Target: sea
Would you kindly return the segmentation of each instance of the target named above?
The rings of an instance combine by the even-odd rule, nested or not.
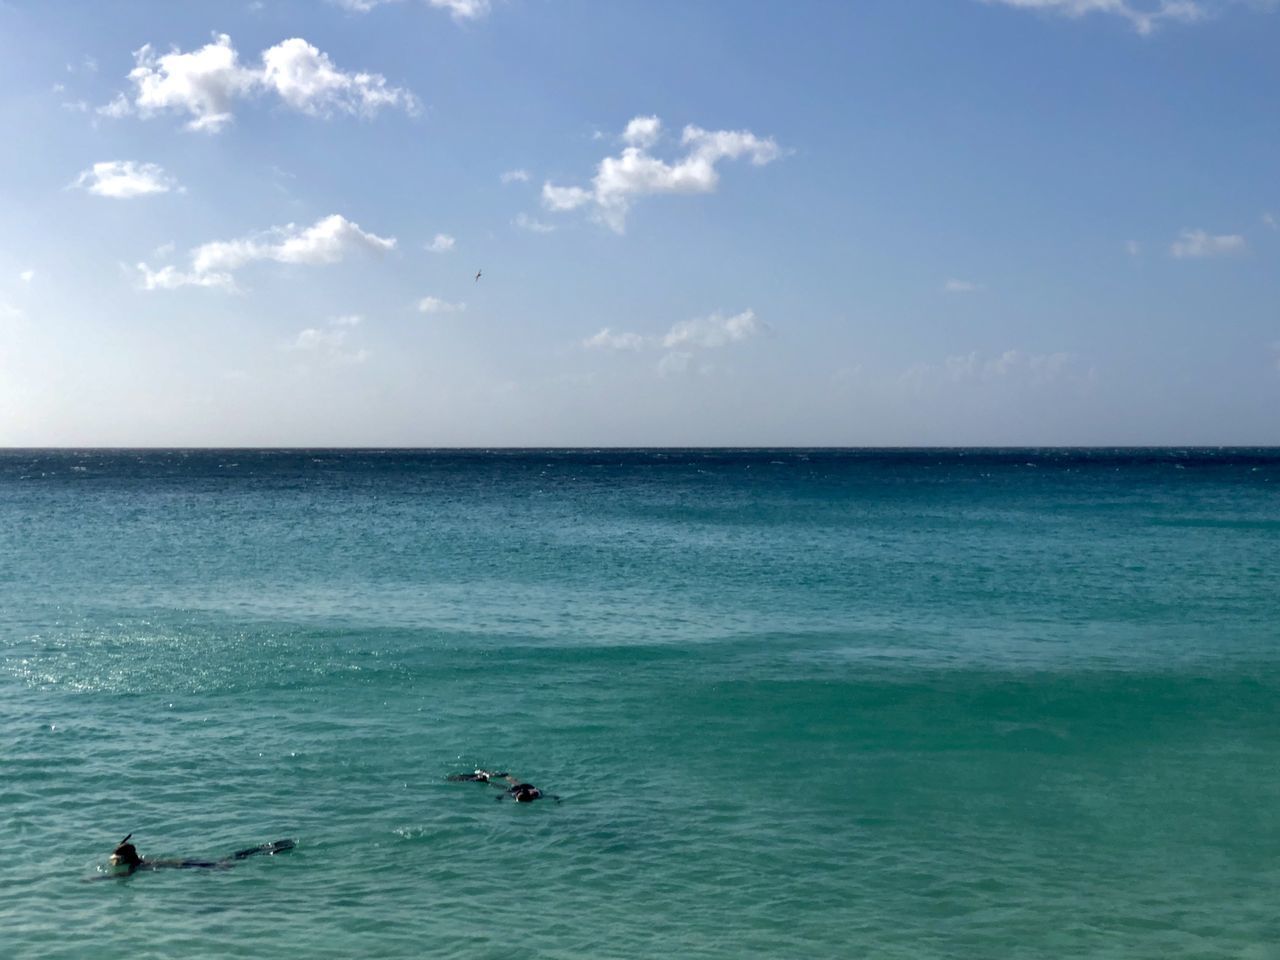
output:
[[[1280,958],[1280,449],[0,450],[0,956],[8,958],[910,958]],[[129,833],[144,857],[217,859],[246,847],[290,837],[296,848],[215,868],[109,873],[108,854]],[[508,773],[543,790],[542,800],[517,805],[496,785],[446,779],[479,768]]]

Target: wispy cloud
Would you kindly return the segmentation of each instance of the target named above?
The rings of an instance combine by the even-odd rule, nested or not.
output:
[[[672,162],[664,161],[648,151],[661,140],[662,128],[658,117],[634,117],[622,135],[625,146],[619,155],[602,158],[589,188],[544,183],[542,191],[543,204],[548,210],[560,212],[591,205],[594,218],[620,234],[624,231],[627,214],[636,198],[647,195],[714,192],[719,182],[718,162],[746,157],[755,166],[767,165],[781,155],[781,150],[773,138],[761,138],[748,131],[708,131],[692,125],[685,126],[679,140],[685,154]]]
[[[1209,14],[1208,5],[1200,0],[982,0],[982,2],[1050,13],[1072,18],[1077,18],[1096,13],[1112,15],[1128,21],[1137,32],[1144,35],[1152,33],[1162,22],[1191,23],[1205,19]]]
[[[694,355],[687,351],[672,351],[665,354],[657,363],[656,370],[658,376],[665,378],[684,374],[689,372],[694,361]]]
[[[214,287],[235,288],[234,277],[228,273],[208,273],[204,274],[194,271],[182,271],[172,265],[167,265],[154,270],[145,262],[141,262],[136,265],[141,289],[149,291],[158,290],[170,290],[188,286],[210,288]]]
[[[500,180],[504,185],[516,182],[528,182],[530,179],[530,174],[525,169],[514,169],[503,172],[500,176]]]
[[[33,279],[35,275],[35,271],[32,269],[28,269],[19,273],[19,279],[25,283],[30,283]]]
[[[482,18],[491,10],[491,0],[424,0],[429,7],[448,11],[458,21]],[[335,5],[354,12],[365,13],[385,4],[399,0],[329,0]]]
[[[438,314],[464,312],[466,308],[466,302],[453,303],[433,296],[426,296],[419,300],[416,309],[425,314]]]
[[[920,363],[909,368],[901,375],[900,380],[919,388],[939,386],[950,383],[994,384],[1003,383],[1030,385],[1047,384],[1065,380],[1082,381],[1092,377],[1092,371],[1083,369],[1078,358],[1068,352],[1033,354],[1017,349],[1010,349],[991,355],[976,351],[949,356],[939,363]]]
[[[553,225],[543,222],[531,217],[525,213],[521,212],[512,221],[513,225],[521,229],[532,232],[545,234],[554,232],[556,228]]]
[[[587,350],[637,353],[650,350],[663,351],[654,368],[659,376],[666,377],[690,373],[706,374],[715,370],[711,365],[699,359],[700,355],[744,341],[767,331],[767,326],[756,317],[755,312],[749,309],[729,316],[718,313],[676,323],[662,336],[645,336],[633,332],[619,331],[606,327],[581,341],[582,348]]]
[[[206,243],[190,252],[190,270],[183,271],[169,265],[154,271],[145,263],[137,264],[144,290],[173,289],[184,286],[213,287],[234,287],[234,271],[254,261],[273,261],[287,264],[316,265],[338,262],[357,249],[379,254],[395,249],[396,240],[364,231],[355,223],[338,214],[332,214],[306,228],[292,223],[244,238]]]
[[[943,290],[948,293],[965,294],[981,292],[985,289],[985,285],[967,280],[955,278],[946,280],[943,286]]]
[[[638,351],[646,345],[646,339],[638,334],[626,332],[615,333],[609,327],[605,327],[595,334],[582,340],[582,346],[587,349]]]
[[[1261,222],[1272,230],[1280,229],[1280,222],[1278,222],[1276,216],[1269,212],[1264,212],[1261,216]]]
[[[99,66],[98,62],[94,57],[85,55],[79,64],[66,63],[65,67],[67,74],[73,74],[80,73],[93,74],[97,73]]]
[[[332,319],[326,328],[305,328],[286,347],[291,351],[321,358],[333,363],[364,363],[372,355],[366,348],[351,348],[349,342],[353,329],[361,323],[363,318],[358,315],[346,315]]]
[[[1172,256],[1179,259],[1216,257],[1243,253],[1247,248],[1244,237],[1236,234],[1212,235],[1201,229],[1183,229],[1170,246],[1170,252]]]
[[[1129,256],[1134,257],[1140,256],[1142,252],[1142,246],[1138,241],[1132,240],[1128,240],[1125,246],[1126,251]]]
[[[714,313],[706,317],[679,322],[662,338],[662,346],[669,349],[679,346],[695,346],[705,348],[716,348],[748,339],[762,333],[766,328],[752,310],[748,309],[738,314],[726,317],[719,313]]]
[[[1126,22],[1140,35],[1150,35],[1163,25],[1171,23],[1189,24],[1206,21],[1225,12],[1232,7],[1251,9],[1257,12],[1273,12],[1280,6],[1277,0],[980,0],[985,3],[1043,12],[1068,18],[1079,18],[1092,14],[1109,15]]]
[[[455,246],[455,238],[450,235],[442,233],[438,233],[426,247],[429,252],[436,253],[443,253],[452,251]]]
[[[80,173],[71,186],[81,188],[99,196],[122,199],[168,192],[172,189],[179,188],[177,182],[155,163],[138,163],[134,161],[106,161],[93,164],[91,168]]]
[[[186,53],[176,49],[159,56],[149,44],[135,52],[136,66],[127,77],[133,84],[132,96],[121,93],[97,112],[114,118],[134,114],[146,118],[162,113],[189,114],[188,129],[216,133],[232,121],[234,102],[265,93],[273,93],[288,107],[311,116],[324,117],[339,113],[371,117],[384,107],[399,107],[411,113],[418,111],[418,101],[410,91],[391,86],[381,74],[340,71],[327,55],[302,38],[290,38],[263,51],[259,66],[243,66],[228,34],[218,34],[210,44]]]

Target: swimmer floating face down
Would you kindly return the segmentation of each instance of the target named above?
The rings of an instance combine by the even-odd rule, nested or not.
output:
[[[472,773],[449,774],[446,779],[451,782],[473,782],[492,783],[497,786],[496,780],[502,780],[511,785],[496,800],[501,800],[508,796],[517,803],[528,803],[546,796],[558,803],[562,800],[559,796],[545,794],[534,785],[520,781],[507,772],[494,773],[481,769],[477,769]]]
[[[239,851],[218,860],[183,859],[165,860],[152,860],[141,857],[136,848],[130,841],[132,832],[115,847],[108,861],[112,873],[96,879],[131,875],[140,869],[155,870],[168,868],[187,869],[197,868],[212,869],[228,869],[236,862],[257,854],[271,855],[292,849],[297,843],[291,839],[284,839]]]

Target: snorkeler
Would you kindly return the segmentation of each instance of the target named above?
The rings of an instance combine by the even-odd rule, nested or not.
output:
[[[235,862],[257,854],[271,855],[292,849],[295,845],[295,840],[285,839],[239,851],[225,858],[216,861],[192,859],[170,860],[147,859],[140,856],[135,845],[129,842],[133,834],[129,834],[116,847],[109,859],[109,864],[113,871],[111,876],[128,876],[141,869],[154,870],[167,868],[184,869],[196,868],[215,869],[229,869]]]
[[[499,801],[508,796],[518,803],[530,802],[547,796],[559,803],[562,799],[558,796],[545,794],[534,785],[520,781],[506,772],[493,773],[482,769],[476,769],[473,773],[449,775],[446,779],[452,782],[475,782],[492,783],[496,780],[503,780],[512,785],[501,796],[494,798]]]

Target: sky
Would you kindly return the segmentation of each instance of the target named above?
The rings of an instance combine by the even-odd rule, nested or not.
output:
[[[120,0],[0,1],[0,446],[818,446],[1280,444],[1280,3],[1269,0],[669,0]]]

